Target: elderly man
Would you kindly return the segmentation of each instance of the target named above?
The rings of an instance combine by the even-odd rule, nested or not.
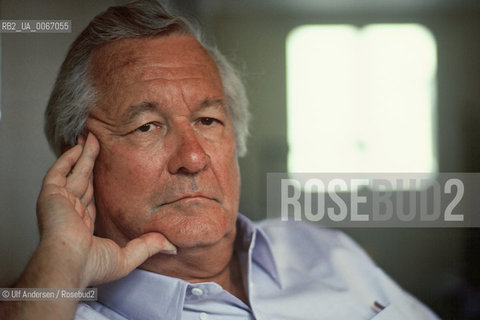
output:
[[[3,318],[11,319],[284,319],[435,319],[435,315],[386,277],[353,242],[339,233],[302,224],[285,225],[279,222],[265,222],[260,228],[238,213],[240,179],[237,157],[244,154],[248,117],[244,89],[233,69],[219,52],[203,44],[196,30],[183,18],[171,15],[160,5],[153,0],[135,2],[125,6],[111,8],[94,19],[73,44],[62,66],[46,112],[46,131],[50,144],[59,157],[45,177],[37,207],[41,239],[38,247],[16,287],[81,288],[98,285],[99,301],[77,303],[71,300],[10,302],[2,305]]]

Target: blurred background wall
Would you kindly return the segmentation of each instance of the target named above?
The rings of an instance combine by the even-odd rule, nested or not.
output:
[[[248,155],[240,160],[242,175],[242,191],[240,211],[255,220],[266,218],[266,172],[286,172],[288,148],[287,140],[285,43],[288,33],[295,27],[305,24],[320,24],[419,23],[429,28],[438,44],[436,138],[439,172],[475,172],[479,171],[480,66],[480,3],[475,0],[403,0],[399,1],[311,0],[288,1],[284,0],[194,0],[189,1],[169,1],[170,6],[194,18],[218,46],[243,72],[251,104],[252,120]],[[125,3],[126,1],[65,1],[1,0],[0,19],[72,19],[73,30],[72,34],[1,34],[1,90],[0,151],[0,286],[8,286],[19,276],[38,242],[35,213],[35,203],[44,174],[55,158],[49,149],[43,134],[43,112],[57,72],[70,43],[94,15],[112,5]],[[444,318],[473,319],[480,318],[478,308],[480,281],[480,239],[478,229],[346,229],[368,252],[381,267],[406,289],[418,297]]]

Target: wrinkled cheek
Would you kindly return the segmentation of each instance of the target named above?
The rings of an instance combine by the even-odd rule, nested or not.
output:
[[[135,220],[139,222],[145,218],[143,214],[148,208],[148,204],[145,200],[147,193],[148,195],[151,176],[147,174],[148,168],[138,165],[138,161],[137,154],[126,148],[117,147],[112,149],[103,148],[97,160],[94,171],[94,183],[96,204],[99,217],[106,224],[112,222],[120,228],[123,225],[130,225],[129,228],[134,228],[130,220]]]
[[[234,155],[232,159],[231,158],[229,164],[231,164],[229,169],[230,175],[230,183],[231,181],[230,187],[234,197],[237,202],[239,201],[241,184],[240,173],[240,169],[238,164],[238,160],[235,155]]]
[[[112,148],[104,149],[99,156],[95,169],[95,175],[96,187],[103,189],[109,189],[112,197],[118,193],[119,195],[126,194],[137,194],[148,186],[150,177],[148,173],[151,169],[151,161],[147,157],[143,157],[127,147],[117,146]]]

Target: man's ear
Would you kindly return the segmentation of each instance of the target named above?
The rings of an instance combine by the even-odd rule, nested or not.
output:
[[[69,144],[62,144],[61,151],[62,155],[64,153],[73,147],[74,146],[72,146]]]
[[[76,144],[78,144],[78,141],[80,137],[82,137],[84,142],[86,140],[89,133],[90,132],[86,126],[85,126],[82,132],[79,136],[76,137]],[[61,148],[61,152],[62,154],[70,149],[75,146],[65,142],[64,141]]]
[[[64,153],[70,149],[75,146],[65,142],[64,141],[61,148],[61,151],[62,155]],[[84,129],[84,131],[81,135],[76,137],[77,145],[78,143],[78,139],[82,136],[85,142],[87,135],[88,137],[88,131],[85,131]]]

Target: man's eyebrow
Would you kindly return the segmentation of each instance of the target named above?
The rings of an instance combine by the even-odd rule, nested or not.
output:
[[[146,112],[156,112],[160,109],[158,103],[146,101],[141,103],[132,105],[128,107],[124,114],[121,118],[122,123],[128,123],[133,120],[138,116]],[[225,112],[227,112],[225,99],[221,98],[207,98],[200,103],[198,110],[202,110],[208,108],[216,108],[221,109]]]
[[[226,107],[226,103],[224,99],[222,98],[215,99],[209,98],[207,98],[200,103],[199,110],[206,109],[204,108],[214,107],[224,109],[225,113],[227,111],[225,107]]]
[[[122,121],[123,123],[127,123],[131,121],[136,117],[141,114],[147,112],[151,112],[158,111],[158,104],[155,102],[143,102],[141,103],[129,106],[122,117]]]

